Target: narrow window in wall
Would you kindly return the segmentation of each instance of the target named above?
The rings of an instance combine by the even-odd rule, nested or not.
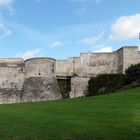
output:
[[[23,73],[24,72],[22,68],[21,69],[17,69],[19,74]]]
[[[52,73],[54,74],[54,69],[52,69]]]
[[[41,75],[40,70],[39,68],[39,75]]]
[[[55,65],[53,63],[52,66],[52,73],[54,74],[55,71],[54,70]]]

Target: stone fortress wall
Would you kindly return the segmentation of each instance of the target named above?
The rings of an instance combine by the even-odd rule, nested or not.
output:
[[[23,59],[19,58],[15,59],[0,59],[0,102],[1,104],[6,103],[14,103],[25,102],[40,101],[53,100],[60,99],[61,97],[55,73],[55,59],[47,58],[35,58],[29,59],[25,61]]]
[[[139,50],[137,46],[128,46],[123,47],[116,51],[111,53],[92,53],[94,52],[81,53],[79,57],[71,57],[66,60],[57,60],[50,58],[33,58],[25,60],[18,58],[0,59],[0,103],[12,103],[38,101],[54,100],[62,98],[59,89],[57,80],[61,79],[62,80],[69,80],[71,85],[70,98],[73,98],[86,95],[88,91],[88,82],[90,78],[98,75],[99,74],[111,74],[124,73],[125,69],[129,67],[131,64],[135,64],[140,63],[140,54]]]
[[[0,103],[8,103],[19,102],[20,100],[20,95],[23,87],[24,79],[24,71],[25,69],[24,60],[20,58],[19,59],[15,59],[11,58],[13,59],[9,58],[11,59],[0,59]]]
[[[129,67],[131,64],[135,64],[140,63],[140,54],[139,50],[137,46],[129,46],[127,47],[123,47],[118,50],[114,52],[108,53],[94,53],[90,52],[86,53],[82,53],[81,52],[80,57],[73,57],[69,58],[66,60],[60,60],[56,61],[56,75],[59,76],[73,76],[73,74],[75,74],[80,77],[90,77],[95,76],[99,74],[103,74],[105,73],[107,74],[124,73],[125,69]]]
[[[80,57],[73,57],[69,58],[66,60],[61,60],[56,61],[56,75],[59,77],[71,77],[71,91],[70,96],[71,98],[75,97],[84,96],[88,91],[88,82],[90,78],[90,77],[94,77],[100,74],[120,74],[124,73],[126,68],[128,68],[131,64],[135,64],[140,63],[140,55],[139,48],[136,46],[125,46],[127,47],[123,47],[118,50],[114,52],[108,53],[95,53],[91,52],[83,53],[80,54]]]

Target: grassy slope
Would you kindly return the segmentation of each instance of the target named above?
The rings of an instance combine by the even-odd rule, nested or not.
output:
[[[8,105],[0,105],[0,139],[3,140],[54,140],[61,140],[65,139],[70,140],[130,140],[140,140],[140,88],[136,88],[129,90],[123,91],[119,93],[93,97],[75,99],[73,100],[64,100],[47,102],[37,103],[31,103]]]

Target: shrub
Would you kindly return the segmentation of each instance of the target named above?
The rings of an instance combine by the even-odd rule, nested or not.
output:
[[[97,75],[99,76],[90,79],[89,82],[89,88],[88,86],[89,92],[89,96],[104,94],[108,92],[113,92],[118,89],[124,86],[125,84],[125,76],[121,74],[103,74],[101,75]]]
[[[140,63],[138,64],[132,65],[125,70],[125,72],[127,79],[128,84],[133,83],[131,82],[135,82],[140,83]]]
[[[62,95],[62,98],[69,98],[69,92],[71,89],[70,90],[70,85],[68,80],[57,80],[58,82],[59,87],[61,95]]]

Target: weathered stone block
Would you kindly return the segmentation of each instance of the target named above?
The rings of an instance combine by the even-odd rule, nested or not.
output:
[[[21,97],[23,102],[32,101],[42,101],[53,100],[60,99],[62,98],[60,92],[59,93],[59,88],[55,77],[51,76],[47,76],[45,77],[30,77],[25,80],[24,85],[23,92]]]

